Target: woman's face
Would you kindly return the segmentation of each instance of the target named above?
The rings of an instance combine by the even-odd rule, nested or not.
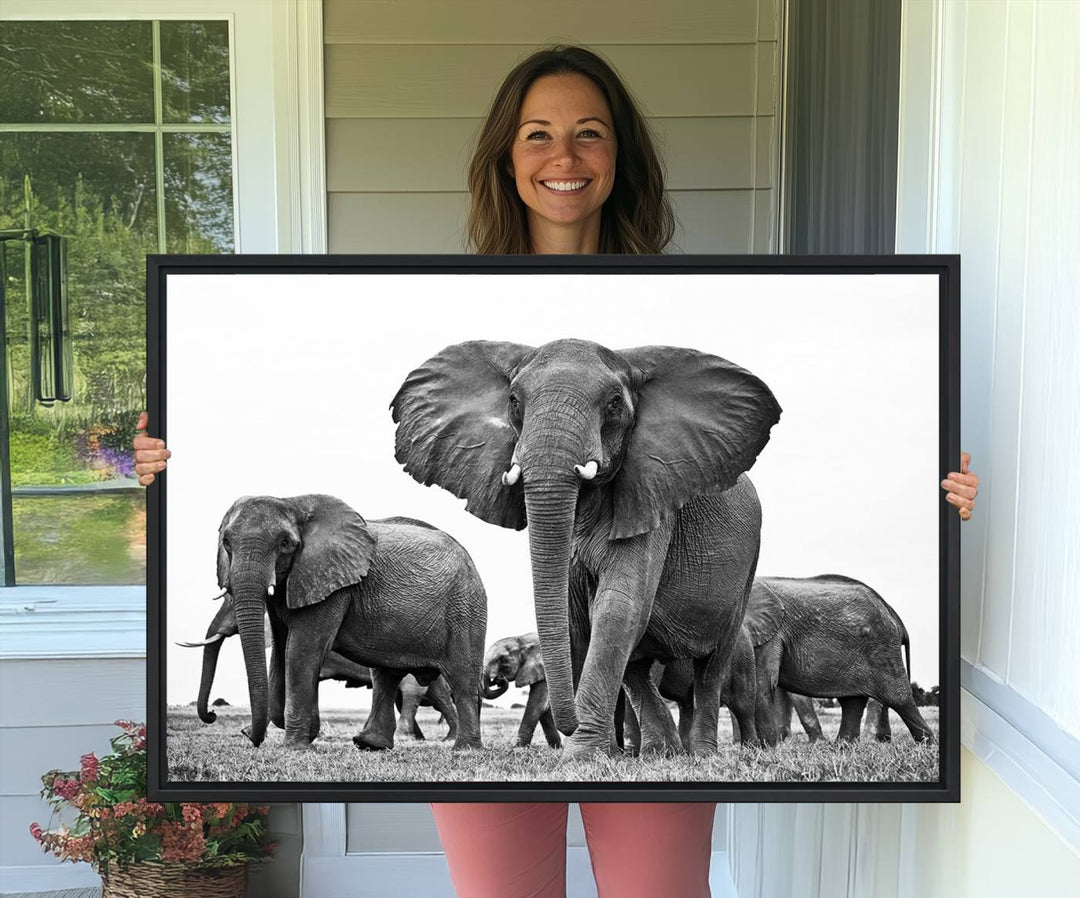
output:
[[[511,148],[511,163],[518,193],[527,207],[531,233],[536,237],[536,228],[554,226],[561,228],[590,224],[598,229],[602,205],[611,193],[615,174],[616,144],[612,115],[602,93],[590,79],[580,74],[546,75],[536,80],[526,93],[520,110],[518,128]]]

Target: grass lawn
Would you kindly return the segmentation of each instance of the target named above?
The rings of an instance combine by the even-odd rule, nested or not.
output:
[[[357,751],[351,740],[364,721],[354,712],[322,711],[322,733],[308,752],[293,752],[283,749],[284,732],[271,726],[264,744],[256,750],[239,730],[250,721],[246,708],[217,708],[218,719],[213,725],[202,724],[192,706],[168,708],[167,748],[170,781],[323,782],[452,781],[554,781],[583,782],[609,781],[811,782],[937,782],[939,744],[915,744],[896,714],[892,714],[893,742],[880,744],[867,734],[857,745],[834,745],[840,721],[840,709],[819,709],[819,718],[828,740],[811,746],[802,731],[772,749],[743,748],[732,744],[729,719],[721,712],[720,751],[713,755],[639,758],[604,758],[558,765],[560,753],[546,745],[539,727],[532,747],[516,749],[513,744],[522,711],[485,708],[481,718],[483,749],[453,753],[442,739],[447,730],[433,710],[422,708],[416,718],[428,739],[397,742],[393,751],[374,753]],[[920,709],[931,729],[938,733],[938,708]]]

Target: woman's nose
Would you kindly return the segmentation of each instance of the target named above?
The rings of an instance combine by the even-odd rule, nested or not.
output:
[[[569,163],[573,163],[577,157],[576,146],[571,135],[556,139],[552,151],[553,161],[559,161]]]

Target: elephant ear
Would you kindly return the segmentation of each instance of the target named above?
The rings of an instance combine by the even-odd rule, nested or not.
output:
[[[620,470],[614,480],[612,539],[622,539],[655,529],[660,523],[692,499],[713,488],[728,489],[751,466],[768,441],[770,429],[779,419],[781,408],[765,383],[749,372],[721,358],[690,349],[654,346],[624,350],[620,353],[632,367],[637,396],[635,422]]]
[[[786,612],[780,597],[767,583],[761,580],[755,580],[745,614],[744,625],[750,635],[753,645],[757,647],[769,641],[778,630]]]
[[[449,346],[409,374],[390,405],[396,425],[395,456],[409,474],[424,485],[437,484],[467,502],[466,509],[486,522],[518,530],[526,526],[523,484],[521,478],[511,487],[502,484],[502,475],[510,468],[517,435],[507,416],[511,380],[523,358],[533,351],[531,347],[505,342],[474,341]]]
[[[540,652],[539,636],[535,636],[534,641],[526,642],[523,646],[523,662],[519,667],[515,682],[516,687],[530,686],[546,679],[546,673]]]
[[[224,589],[228,588],[229,558],[224,548],[223,541],[224,531],[232,520],[239,506],[252,497],[244,496],[235,501],[223,517],[219,526],[217,550],[217,581],[220,588]]]
[[[297,497],[287,500],[295,505],[298,512],[301,535],[301,545],[294,555],[286,586],[286,604],[291,609],[302,608],[322,601],[338,590],[361,582],[368,572],[374,556],[376,541],[363,518],[337,497],[316,494]]]

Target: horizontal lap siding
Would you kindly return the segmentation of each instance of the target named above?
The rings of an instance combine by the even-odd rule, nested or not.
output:
[[[613,62],[647,111],[665,163],[679,224],[672,252],[775,252],[779,74],[777,3],[769,1],[722,4],[682,2],[663,7],[644,3],[548,3],[543,10],[544,21],[574,23],[574,34],[548,34],[536,22],[536,7],[520,3],[350,2],[332,0],[324,6],[329,249],[339,253],[462,253],[467,210],[466,171],[474,142],[495,89],[512,66],[538,46],[559,41],[589,44]]]

